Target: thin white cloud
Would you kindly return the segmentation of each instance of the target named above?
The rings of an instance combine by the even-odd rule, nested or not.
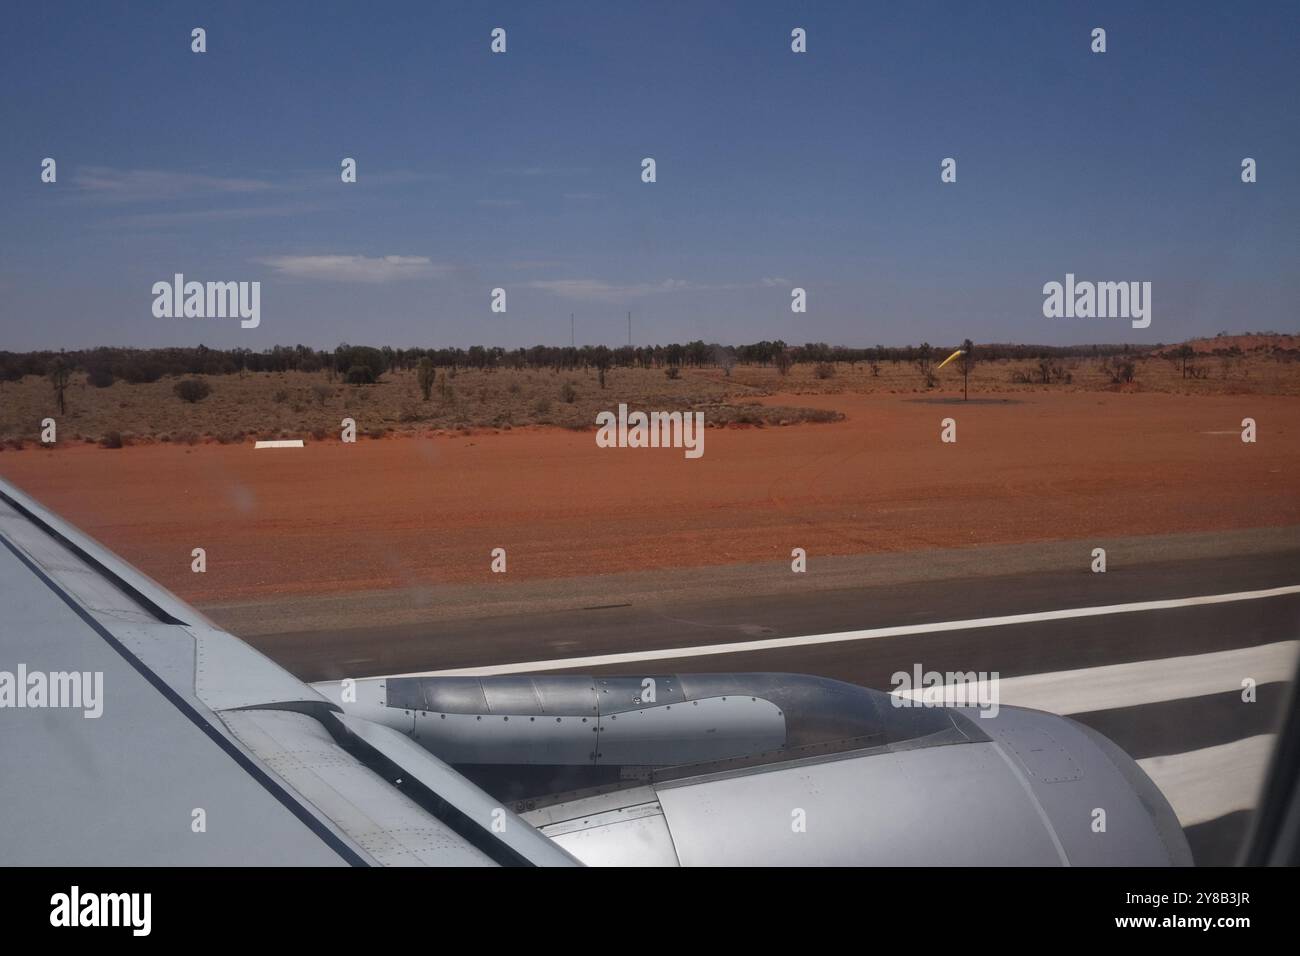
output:
[[[564,268],[569,264],[565,262],[557,260],[535,259],[521,259],[509,263],[509,268],[517,270],[548,269]]]
[[[670,278],[654,283],[630,283],[620,284],[592,278],[582,278],[539,280],[523,283],[524,287],[537,289],[565,298],[584,301],[613,302],[660,294],[682,292],[701,293],[738,291],[762,288],[789,287],[794,284],[789,280],[781,277],[764,277],[756,281],[737,283],[702,283]]]
[[[514,167],[501,170],[504,174],[513,176],[534,177],[565,176],[589,173],[589,168],[581,167],[553,167],[532,166],[528,167]]]
[[[313,256],[280,256],[263,258],[258,261],[273,268],[279,274],[296,278],[330,281],[375,283],[436,277],[451,272],[453,267],[435,264],[427,257],[393,255],[380,257],[336,255],[317,255]]]
[[[683,291],[692,288],[686,280],[668,278],[658,283],[617,284],[597,279],[573,279],[541,280],[525,283],[527,287],[539,289],[564,298],[587,301],[617,301],[650,295]]]
[[[263,218],[299,216],[317,211],[320,207],[314,204],[297,203],[258,207],[245,207],[193,210],[176,212],[145,213],[110,217],[95,225],[99,228],[163,228],[191,223],[213,223]]]
[[[160,170],[120,170],[107,167],[90,166],[78,168],[72,178],[73,185],[85,196],[99,200],[115,202],[142,202],[174,199],[205,195],[254,193],[274,188],[271,183],[258,179],[222,177]]]

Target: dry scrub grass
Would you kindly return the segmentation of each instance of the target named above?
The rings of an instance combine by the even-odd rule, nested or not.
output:
[[[223,443],[288,437],[338,438],[342,419],[354,418],[359,434],[378,439],[391,432],[428,432],[544,426],[594,430],[596,413],[626,402],[630,407],[651,410],[704,410],[707,425],[786,423],[834,420],[843,416],[820,409],[736,407],[732,397],[763,391],[729,384],[720,372],[686,370],[676,380],[655,369],[615,369],[606,372],[606,388],[601,388],[596,370],[561,372],[530,370],[440,370],[429,400],[423,400],[414,371],[388,373],[377,385],[353,386],[328,381],[325,373],[292,372],[203,377],[212,385],[211,395],[194,404],[185,402],[174,393],[175,378],[134,385],[118,382],[101,390],[88,385],[83,375],[75,375],[66,393],[67,413],[58,416],[53,390],[46,380],[34,376],[0,387],[0,443],[37,442],[41,419],[50,416],[58,421],[60,441],[98,442],[116,431],[125,443],[218,441]]]
[[[1060,368],[1062,375],[1053,375],[1049,368],[1049,383],[1043,385],[1039,360],[1005,360],[975,363],[969,378],[969,394],[1050,391],[1133,391],[1196,395],[1255,394],[1300,396],[1300,364],[1285,355],[1252,354],[1233,358],[1200,355],[1189,363],[1189,374],[1184,378],[1180,361],[1153,356],[1135,357],[1133,382],[1121,385],[1114,383],[1106,360],[1090,358],[1051,359],[1049,364]],[[870,363],[836,363],[834,375],[820,379],[813,364],[795,365],[784,378],[773,368],[738,366],[732,372],[731,383],[765,393],[816,394],[892,394],[934,391],[950,394],[962,392],[962,373],[957,360],[935,374],[938,383],[930,390],[917,364],[880,362],[874,374]]]
[[[660,369],[611,369],[602,388],[596,370],[459,370],[440,369],[430,400],[423,400],[413,371],[389,373],[376,385],[354,386],[328,381],[325,373],[286,372],[206,377],[212,394],[192,405],[174,394],[175,377],[135,386],[120,381],[102,390],[89,385],[82,374],[74,375],[66,393],[67,413],[58,416],[54,392],[46,379],[34,377],[0,385],[0,448],[38,442],[41,419],[52,416],[58,422],[60,442],[99,442],[118,432],[126,444],[150,442],[237,442],[259,438],[337,438],[343,417],[354,418],[360,434],[377,439],[395,431],[428,433],[535,426],[593,429],[596,413],[626,402],[630,407],[651,410],[703,410],[707,425],[776,425],[835,420],[840,413],[785,404],[758,404],[755,399],[776,394],[961,393],[961,372],[956,362],[937,373],[937,386],[930,390],[916,364],[883,362],[873,371],[870,363],[835,363],[832,374],[812,364],[797,365],[783,376],[774,367],[736,366],[729,377],[718,368],[685,369],[673,380]],[[1025,384],[1042,378],[1037,361],[977,362],[970,379],[971,394],[1037,391],[1152,391],[1181,394],[1257,394],[1300,395],[1300,365],[1283,357],[1255,354],[1232,359],[1203,356],[1193,362],[1199,376],[1183,378],[1180,363],[1159,357],[1136,358],[1133,382],[1116,386],[1100,360],[1056,359],[1062,373],[1049,384]]]

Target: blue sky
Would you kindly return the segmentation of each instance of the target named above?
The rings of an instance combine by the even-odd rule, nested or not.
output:
[[[0,211],[0,348],[185,345],[262,348],[272,344],[517,345],[567,343],[572,311],[579,342],[623,344],[632,310],[634,342],[787,340],[866,345],[929,341],[1168,342],[1227,329],[1296,331],[1300,288],[1299,4],[1171,3],[426,3],[54,3],[9,5],[0,22]],[[1152,281],[1153,323],[1144,331],[1116,319],[1044,319],[1042,285],[1070,272],[1082,279]],[[191,280],[261,280],[261,327],[247,331],[231,320],[154,318],[150,286],[179,272]],[[808,313],[789,311],[791,285],[808,289]],[[1244,156],[1259,161],[1259,183],[1239,182]],[[342,157],[357,158],[358,183],[340,183]],[[507,289],[508,313],[489,312],[489,291]],[[192,27],[207,28],[208,53],[190,52]],[[40,183],[40,160],[57,159],[58,183]],[[1109,52],[1091,54],[1089,32],[1105,27]],[[489,52],[489,32],[507,29],[508,53]],[[808,54],[790,52],[794,26],[808,30]],[[658,183],[640,182],[642,157],[657,159]],[[957,183],[939,182],[942,158],[957,158]]]

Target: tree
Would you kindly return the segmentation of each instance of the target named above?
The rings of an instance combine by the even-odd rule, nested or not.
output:
[[[963,401],[968,400],[968,379],[969,373],[974,363],[974,348],[971,340],[968,338],[963,341],[961,348],[962,350],[961,362],[963,375]]]
[[[417,370],[417,381],[424,401],[429,401],[436,376],[436,370],[431,359],[426,356],[420,359]]]
[[[367,369],[369,374],[359,373],[364,379],[365,383],[377,382],[388,369],[388,363],[380,349],[362,346],[352,346],[344,343],[336,348],[334,365],[339,371],[345,373],[345,381],[351,384],[355,384],[353,372],[358,367]]]
[[[931,363],[933,351],[932,346],[927,342],[923,342],[918,348],[916,352],[916,360],[919,368],[923,375],[928,375]]]
[[[927,342],[923,342],[916,351],[915,360],[921,372],[927,388],[933,387],[936,382],[936,378],[932,371],[933,347]]]
[[[732,370],[736,363],[736,354],[734,349],[724,347],[716,344],[713,348],[713,355],[714,363],[723,369],[725,376],[730,377]]]
[[[60,416],[65,413],[65,392],[69,379],[69,369],[65,361],[61,358],[56,358],[50,365],[48,376],[56,394]]]

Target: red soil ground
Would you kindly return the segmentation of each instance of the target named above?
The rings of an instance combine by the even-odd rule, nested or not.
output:
[[[510,579],[781,560],[797,545],[813,556],[983,544],[1300,524],[1300,399],[1268,396],[1202,397],[1041,392],[1008,404],[943,404],[898,396],[800,395],[796,403],[843,410],[848,418],[835,424],[706,430],[704,457],[690,461],[675,449],[599,449],[592,433],[539,428],[447,438],[311,443],[302,450],[256,450],[246,445],[152,446],[110,450],[89,446],[2,453],[0,473],[192,603],[502,579],[489,573],[490,549],[507,548]],[[1240,442],[1240,421],[1248,415],[1258,421],[1258,443]],[[958,443],[940,444],[940,419],[957,419]],[[207,549],[208,574],[190,573],[190,550]]]

